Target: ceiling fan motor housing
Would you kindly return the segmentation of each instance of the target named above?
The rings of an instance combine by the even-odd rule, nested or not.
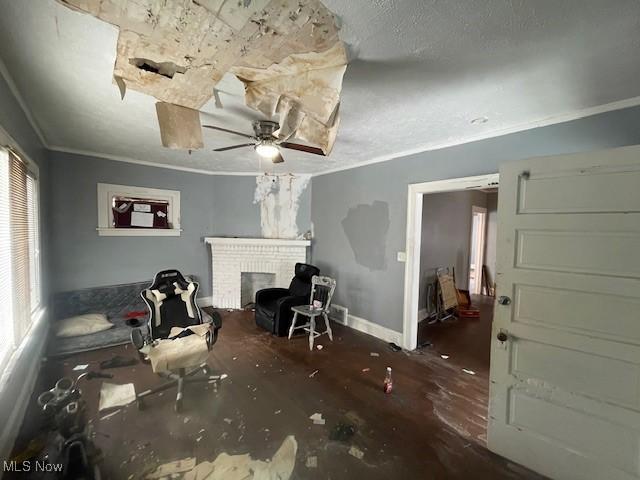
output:
[[[277,122],[265,120],[258,120],[253,123],[253,127],[256,137],[261,140],[273,140],[275,136],[274,133],[279,128],[279,124]]]

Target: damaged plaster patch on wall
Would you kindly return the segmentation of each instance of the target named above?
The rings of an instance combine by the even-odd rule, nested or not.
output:
[[[301,238],[297,224],[297,218],[301,196],[308,185],[310,180],[310,175],[286,175],[282,176],[268,175],[256,177],[256,188],[254,196],[254,203],[260,206],[262,236],[266,238],[292,239]]]
[[[390,223],[388,202],[374,201],[371,205],[365,204],[360,204],[355,207],[350,208],[346,216],[341,223],[355,257],[357,263],[371,270],[386,270],[386,241]]]
[[[337,22],[333,14],[318,0],[140,0],[125,2],[121,0],[57,0],[68,7],[91,15],[120,28],[113,75],[122,97],[129,88],[152,96],[162,102],[199,111],[212,97],[216,86],[227,72],[233,72],[245,85],[245,104],[272,119],[277,117],[282,128],[278,137],[285,138],[296,137],[319,146],[327,155],[332,149],[339,122],[339,100],[347,59],[346,51],[338,36]],[[182,148],[198,148],[197,144],[185,144]],[[172,128],[170,124],[161,124],[160,129]]]

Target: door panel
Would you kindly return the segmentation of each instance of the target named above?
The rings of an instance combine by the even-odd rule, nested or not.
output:
[[[488,443],[490,449],[555,479],[640,479],[640,208],[640,146],[613,150],[508,163],[501,167],[498,221],[497,295],[511,297],[512,303],[496,306],[493,327]],[[500,331],[508,332],[508,342],[500,342],[495,338]]]
[[[514,305],[514,322],[529,324],[541,324],[548,327],[577,332],[586,335],[603,335],[617,341],[640,343],[640,332],[637,328],[638,320],[637,316],[640,311],[640,300],[636,297],[613,294],[586,288],[582,291],[555,286],[539,286],[516,284],[515,288]]]
[[[588,174],[583,170],[556,171],[549,175],[539,174],[534,178],[519,177],[520,189],[518,208],[518,213],[574,213],[597,212],[615,212],[622,211],[640,213],[640,169],[633,167],[629,168],[616,166],[601,166],[597,170],[593,170]],[[572,186],[571,192],[567,192],[564,186],[569,182]],[[598,195],[591,194],[598,191]]]

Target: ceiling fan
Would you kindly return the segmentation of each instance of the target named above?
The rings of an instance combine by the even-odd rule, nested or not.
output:
[[[257,120],[252,123],[254,135],[251,135],[211,125],[204,125],[202,127],[225,132],[251,139],[250,143],[239,144],[231,146],[214,149],[214,151],[220,152],[240,148],[253,146],[257,154],[264,158],[270,159],[274,163],[280,163],[284,162],[279,147],[325,156],[324,152],[320,148],[284,141],[287,139],[280,139],[273,133],[279,129],[279,125],[277,122],[265,120]]]

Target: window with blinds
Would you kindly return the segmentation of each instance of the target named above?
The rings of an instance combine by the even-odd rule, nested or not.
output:
[[[15,154],[4,149],[0,149],[0,329],[0,362],[6,358],[20,342],[29,329],[34,313],[39,309],[41,302],[40,271],[40,235],[38,205],[38,183],[36,178],[28,169],[26,164]]]

